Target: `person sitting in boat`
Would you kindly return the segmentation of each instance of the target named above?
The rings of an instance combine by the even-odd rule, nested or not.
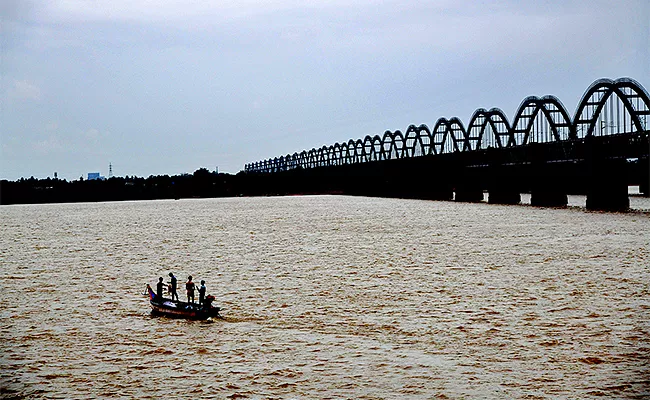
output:
[[[177,292],[177,278],[170,271],[169,275],[171,279],[170,282],[170,287],[169,289],[172,301],[174,301],[174,297],[178,302],[179,300]]]
[[[201,305],[203,305],[205,300],[205,296],[207,288],[206,289],[205,281],[203,280],[201,280],[201,285],[198,290],[199,292],[199,300],[198,304]]]
[[[161,302],[161,304],[164,300],[163,295],[163,291],[164,285],[162,276],[161,278],[160,276],[159,281],[157,284],[156,301]]]
[[[188,281],[186,282],[186,286],[188,303],[192,303],[193,304],[195,300],[194,294],[196,287],[196,286],[192,281],[192,276],[188,276]]]
[[[213,295],[208,295],[207,297],[206,295],[203,305],[203,309],[208,310],[210,309],[215,298]]]

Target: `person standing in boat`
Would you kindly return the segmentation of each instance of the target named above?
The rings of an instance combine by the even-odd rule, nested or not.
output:
[[[171,279],[170,282],[171,286],[170,288],[170,292],[172,301],[174,301],[174,297],[178,303],[179,300],[177,292],[177,278],[170,271],[169,275]]]
[[[199,292],[199,305],[204,305],[205,301],[206,290],[207,290],[204,280],[201,280],[201,285],[198,290]]]
[[[192,303],[193,304],[195,300],[194,293],[196,289],[196,285],[192,282],[192,276],[188,276],[188,281],[186,282],[186,286],[188,303]]]
[[[161,277],[160,276],[159,281],[157,284],[156,301],[162,303],[164,299],[163,298],[163,291],[164,287],[163,278]]]

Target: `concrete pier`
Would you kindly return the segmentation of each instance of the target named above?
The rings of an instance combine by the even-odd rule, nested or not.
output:
[[[454,200],[458,202],[481,202],[484,198],[484,194],[482,189],[477,185],[460,185],[455,188],[455,195]]]
[[[509,190],[505,188],[494,188],[489,190],[488,197],[488,203],[493,204],[512,204],[512,205],[521,203],[521,196],[519,191],[513,190]]]
[[[561,183],[554,180],[544,179],[532,185],[531,194],[531,205],[542,207],[566,207],[568,203],[568,198],[566,189]]]
[[[625,177],[626,164],[625,160],[610,160],[608,161],[600,159],[592,165],[592,174],[587,192],[586,208],[590,210],[613,211],[624,211],[629,209],[628,183]]]
[[[541,207],[566,207],[568,203],[568,197],[566,193],[554,191],[549,191],[541,189],[537,189],[531,192],[531,205]]]

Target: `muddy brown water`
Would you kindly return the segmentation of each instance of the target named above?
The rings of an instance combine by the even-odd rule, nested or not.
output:
[[[567,209],[336,196],[280,197],[13,206],[0,206],[0,286],[4,300],[0,313],[0,397],[5,398],[224,398],[278,399],[583,398],[642,398],[650,396],[650,199],[634,198],[631,213],[590,213],[580,206],[584,199],[572,197]],[[152,317],[144,288],[172,270],[182,283],[189,274],[207,281],[208,291],[224,309],[224,320],[191,321]]]

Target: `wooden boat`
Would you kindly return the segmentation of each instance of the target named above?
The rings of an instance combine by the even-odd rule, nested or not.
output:
[[[218,318],[223,318],[219,313],[223,308],[212,306],[211,302],[214,300],[214,296],[206,296],[205,302],[206,302],[205,306],[192,303],[183,302],[179,301],[175,302],[169,299],[163,298],[161,302],[149,284],[147,286],[147,290],[153,315],[161,315],[174,318],[181,318],[202,320],[215,317]]]

